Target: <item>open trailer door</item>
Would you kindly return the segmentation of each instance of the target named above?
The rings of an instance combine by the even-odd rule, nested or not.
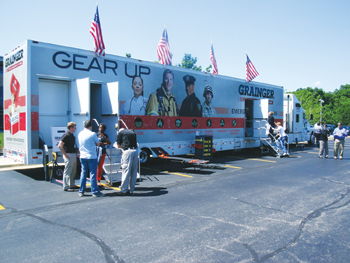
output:
[[[107,83],[107,85],[102,87],[102,115],[105,116],[118,116],[119,112],[119,90],[118,86],[119,82],[110,82],[112,83]]]
[[[261,136],[265,137],[265,129],[262,129],[265,127],[266,121],[268,117],[269,107],[269,100],[267,99],[263,99],[259,100],[254,100],[253,113],[254,111],[253,118],[254,122],[253,123],[254,133],[254,137],[261,137]]]
[[[79,79],[71,82],[70,102],[71,110],[71,120],[76,123],[77,130],[77,134],[84,129],[83,121],[90,119],[90,78],[85,78],[83,79]]]
[[[115,133],[113,132],[115,127],[118,122],[119,108],[119,90],[118,88],[119,82],[110,82],[112,83],[103,84],[102,87],[102,116],[101,120],[105,123],[107,127],[107,131],[112,139],[114,139],[115,135]]]

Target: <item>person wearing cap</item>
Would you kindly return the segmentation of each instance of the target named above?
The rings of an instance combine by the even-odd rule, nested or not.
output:
[[[339,153],[339,159],[342,160],[343,158],[343,152],[344,148],[345,138],[348,134],[347,130],[344,128],[343,128],[341,123],[339,121],[338,126],[334,131],[333,133],[334,137],[334,159],[337,159],[338,155],[338,151]]]
[[[216,115],[217,115],[215,110],[214,107],[211,106],[211,102],[213,97],[213,90],[211,86],[210,85],[206,85],[204,89],[203,96],[205,98],[205,102],[202,105],[202,110],[203,108],[202,115],[204,117],[216,117]]]
[[[272,129],[278,132],[278,140],[279,147],[282,151],[283,149],[283,156],[288,156],[289,154],[286,147],[287,139],[287,134],[285,132],[284,128],[282,127],[280,122],[277,122],[277,128],[274,128]]]
[[[163,81],[160,87],[154,92],[150,94],[146,107],[146,115],[151,116],[178,116],[178,109],[176,100],[174,96],[171,92],[174,82],[174,74],[171,70],[167,69],[163,72]]]
[[[183,100],[180,111],[179,115],[182,116],[201,117],[202,115],[202,106],[199,100],[196,96],[194,92],[195,85],[194,84],[196,80],[193,76],[189,75],[184,75],[183,79],[185,83],[185,88],[187,95],[187,97]]]

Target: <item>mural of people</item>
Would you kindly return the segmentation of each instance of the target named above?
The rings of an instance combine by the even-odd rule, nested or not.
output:
[[[129,99],[122,105],[120,114],[131,115],[145,115],[146,113],[146,107],[148,99],[143,96],[144,83],[142,78],[139,76],[134,76],[132,79],[132,83],[131,88],[133,89],[134,93],[133,98]]]
[[[154,92],[150,94],[148,102],[146,108],[146,114],[152,116],[177,116],[178,114],[177,102],[174,96],[171,92],[174,82],[174,74],[171,70],[167,69],[163,73],[163,80],[161,86]]]
[[[189,75],[184,75],[183,79],[185,83],[185,87],[187,95],[187,97],[183,100],[180,111],[180,116],[184,116],[201,117],[202,115],[202,108],[201,104],[199,100],[196,96],[194,92],[195,85],[194,84],[196,80],[193,76]]]
[[[213,98],[213,90],[211,86],[210,85],[206,85],[204,89],[203,96],[205,98],[205,102],[202,105],[203,113],[202,111],[202,116],[205,117],[216,117],[217,114],[214,108],[214,107],[211,106],[211,102]]]

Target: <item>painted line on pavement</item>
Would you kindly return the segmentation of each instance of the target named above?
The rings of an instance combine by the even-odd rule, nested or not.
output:
[[[301,156],[289,155],[289,157],[296,158],[301,158]]]
[[[258,159],[248,158],[248,160],[251,160],[265,162],[269,162],[276,163],[276,161],[266,160],[262,159]]]
[[[120,191],[121,189],[118,187],[113,187],[106,184],[102,184],[104,183],[100,184],[103,185],[103,186],[111,189],[118,190]]]
[[[242,169],[242,167],[231,166],[229,165],[224,165],[224,167],[233,168],[238,169]]]
[[[186,177],[194,177],[192,176],[179,173],[175,173],[167,171],[163,171],[161,172],[172,174],[181,176]]]
[[[232,157],[244,160],[252,160],[256,161],[267,162],[276,163],[276,161],[266,160],[262,159],[248,158],[234,156],[230,156]]]
[[[143,169],[146,169],[156,171],[158,172],[172,174],[177,175],[185,177],[194,177],[192,176],[179,173],[175,173],[167,171],[163,171],[156,169],[149,168],[143,167]]]

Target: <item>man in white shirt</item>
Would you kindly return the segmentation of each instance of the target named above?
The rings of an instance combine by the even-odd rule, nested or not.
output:
[[[91,120],[84,121],[84,130],[80,132],[78,136],[80,156],[81,166],[81,172],[80,183],[79,196],[85,196],[87,173],[89,169],[90,173],[91,191],[93,197],[103,197],[104,195],[99,189],[97,183],[97,155],[96,146],[99,146],[101,144],[98,139],[96,133],[92,132],[92,124]]]
[[[287,139],[287,134],[285,132],[284,128],[282,127],[280,122],[277,122],[277,127],[276,129],[272,129],[278,132],[278,141],[280,145],[282,148],[283,152],[283,156],[288,156],[289,154],[286,147]]]

